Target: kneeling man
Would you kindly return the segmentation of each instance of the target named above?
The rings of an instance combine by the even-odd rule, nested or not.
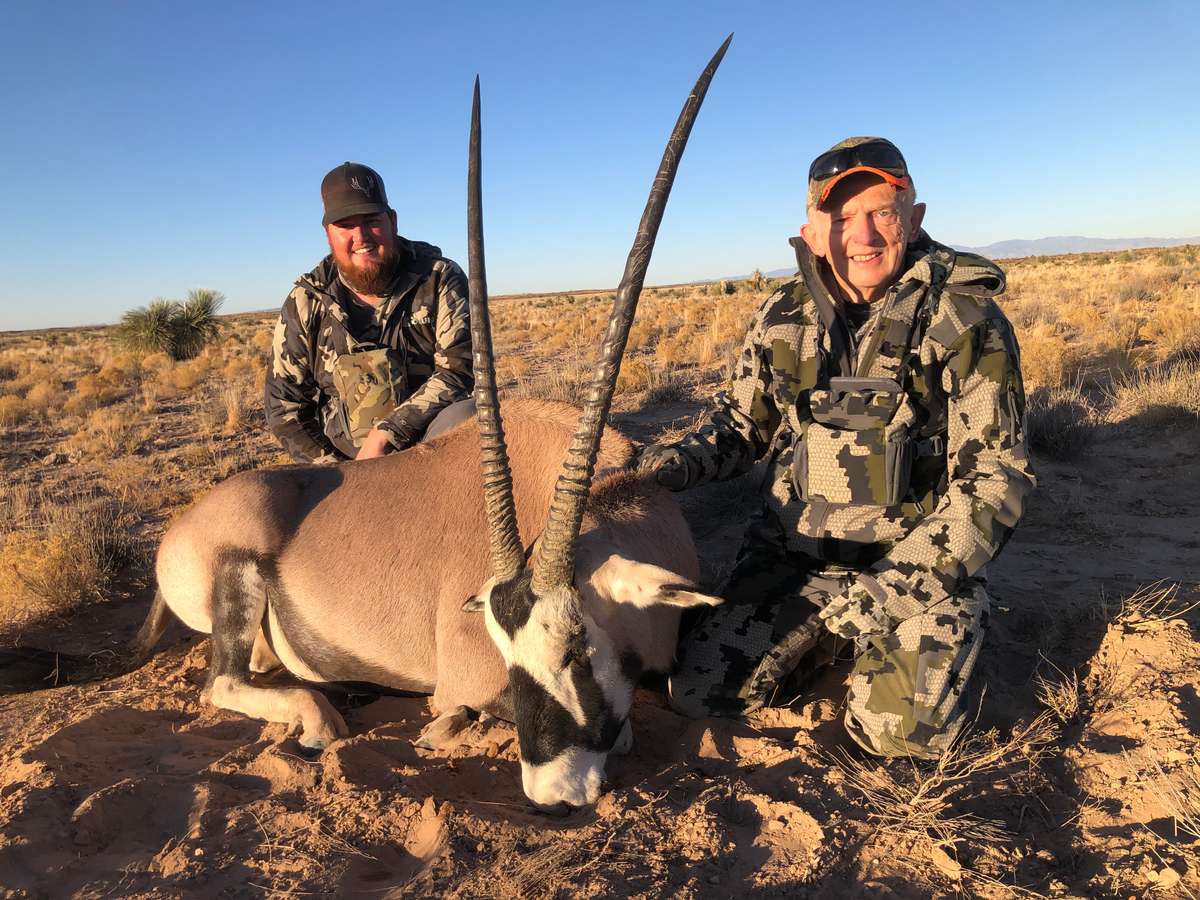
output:
[[[473,415],[473,381],[466,278],[458,265],[442,256],[439,247],[401,237],[380,176],[366,165],[347,162],[328,173],[322,182],[323,222],[331,253],[308,274],[300,277],[285,302],[275,331],[272,363],[266,382],[266,419],[269,427],[294,460],[323,462],[377,457],[433,436]]]
[[[732,377],[700,429],[671,445],[647,447],[639,465],[673,491],[742,474],[763,458],[768,468],[760,509],[752,521],[720,605],[682,638],[679,667],[669,686],[674,707],[691,716],[739,715],[783,697],[788,676],[809,656],[849,651],[854,657],[844,721],[853,740],[875,755],[936,758],[951,744],[966,720],[967,690],[987,624],[989,603],[981,575],[1012,534],[1034,482],[1026,449],[1024,394],[1014,330],[993,299],[1004,290],[1004,274],[993,262],[934,242],[921,228],[924,213],[903,157],[894,144],[879,138],[848,138],[816,158],[809,169],[807,223],[795,240],[800,275],[766,300],[753,321]]]

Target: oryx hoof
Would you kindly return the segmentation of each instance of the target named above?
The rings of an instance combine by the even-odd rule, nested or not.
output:
[[[427,725],[413,743],[415,747],[433,751],[442,751],[451,749],[462,742],[464,732],[476,718],[474,711],[467,707],[460,705],[438,717]]]

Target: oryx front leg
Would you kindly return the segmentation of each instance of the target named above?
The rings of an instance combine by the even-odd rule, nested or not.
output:
[[[252,652],[266,611],[266,592],[258,558],[248,554],[227,554],[220,562],[214,579],[212,657],[206,690],[207,699],[218,707],[273,722],[279,722],[300,730],[300,745],[319,751],[338,738],[349,734],[344,720],[324,697],[315,691],[298,687],[257,687],[249,682]]]

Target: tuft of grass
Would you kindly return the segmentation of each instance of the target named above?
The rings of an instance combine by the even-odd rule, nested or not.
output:
[[[1041,780],[1040,764],[1050,755],[1059,731],[1048,712],[1018,727],[1004,740],[995,731],[964,736],[934,763],[858,760],[845,755],[833,757],[833,762],[844,772],[848,786],[861,795],[868,819],[882,831],[922,844],[951,844],[962,839],[990,843],[1003,840],[1007,834],[999,821],[983,817],[966,806],[986,796],[989,806],[995,803],[996,784],[1006,784],[1009,789],[1023,785],[1032,793]]]
[[[0,396],[0,427],[12,427],[20,424],[29,418],[30,409],[25,399],[14,395]]]
[[[61,614],[83,600],[100,597],[115,575],[125,567],[142,560],[141,550],[131,535],[129,512],[119,503],[86,493],[77,493],[55,502],[43,498],[39,522],[31,527],[10,531],[0,545],[0,570],[6,577],[0,580],[0,606],[9,622],[19,622],[47,614]]]
[[[1075,458],[1091,443],[1096,431],[1097,413],[1079,385],[1067,387],[1038,388],[1029,395],[1026,412],[1029,443],[1034,450],[1052,458],[1063,460]]]
[[[1140,587],[1130,595],[1123,597],[1115,608],[1110,607],[1104,597],[1101,601],[1101,612],[1105,619],[1130,631],[1140,631],[1153,630],[1171,621],[1182,619],[1200,607],[1200,601],[1188,603],[1179,598],[1180,585],[1161,580]]]
[[[1048,677],[1039,673],[1034,678],[1035,695],[1041,705],[1047,709],[1061,724],[1068,725],[1079,719],[1084,707],[1086,696],[1077,673],[1073,668],[1069,674],[1047,660],[1059,677]]]
[[[1121,422],[1136,420],[1138,424],[1155,425],[1171,424],[1188,425],[1200,424],[1200,362],[1193,361],[1176,365],[1158,366],[1132,373],[1117,379],[1107,391],[1107,399],[1110,405],[1107,415],[1108,421]]]
[[[228,433],[234,433],[244,422],[246,413],[242,391],[234,385],[227,385],[220,391],[220,402],[225,415],[224,430]]]

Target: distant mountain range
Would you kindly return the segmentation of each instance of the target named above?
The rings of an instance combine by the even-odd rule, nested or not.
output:
[[[1080,236],[1055,236],[1032,240],[1006,240],[980,247],[956,246],[956,249],[977,253],[992,258],[1007,258],[1094,252],[1117,251],[1129,249],[1168,247],[1200,243],[1200,237],[1180,238],[1092,238]]]
[[[1006,240],[979,247],[954,244],[955,249],[976,253],[992,259],[1004,259],[1033,256],[1044,256],[1076,253],[1117,251],[1129,249],[1172,247],[1200,243],[1200,237],[1180,238],[1095,238],[1080,236],[1053,236],[1034,240]],[[766,271],[765,276],[769,278],[789,277],[795,274],[796,266]],[[729,280],[735,280],[749,276],[724,276]]]

